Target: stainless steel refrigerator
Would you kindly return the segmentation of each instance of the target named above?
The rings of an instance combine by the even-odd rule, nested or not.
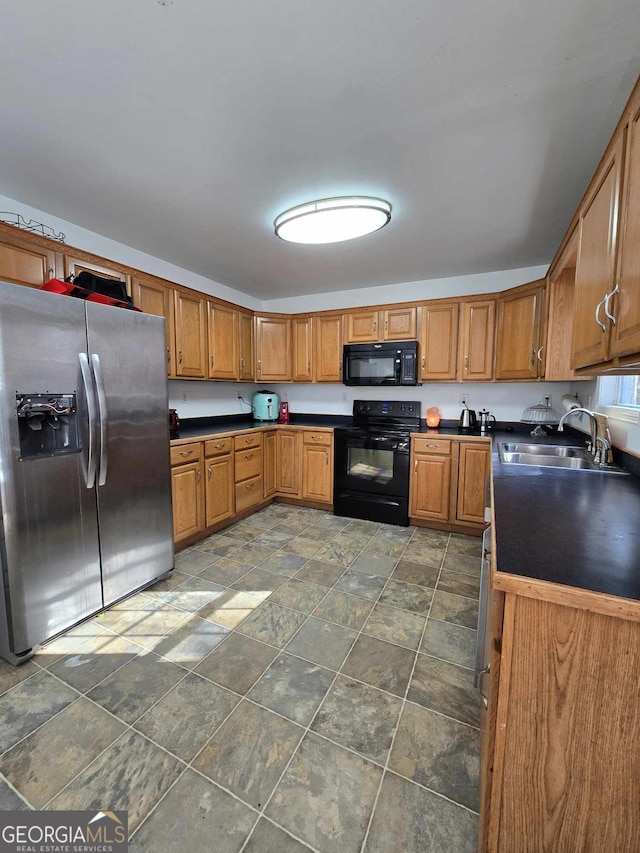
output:
[[[34,647],[170,571],[174,563],[172,523],[165,334],[162,318],[0,282],[0,560],[3,578],[0,587],[0,656],[15,664],[29,658]]]

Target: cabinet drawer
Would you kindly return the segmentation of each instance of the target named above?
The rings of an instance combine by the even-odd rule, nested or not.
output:
[[[183,464],[189,462],[199,461],[202,457],[202,442],[196,442],[192,443],[171,447],[171,466]]]
[[[325,446],[330,446],[332,442],[332,433],[328,432],[303,432],[303,443],[307,444]]]
[[[413,451],[416,453],[441,454],[451,454],[451,439],[442,439],[438,437],[426,438],[413,439]]]
[[[235,485],[235,511],[238,513],[255,505],[262,501],[262,476],[257,476],[249,480]]]
[[[205,443],[205,456],[210,457],[228,453],[233,449],[233,437],[228,437],[215,440],[207,440]]]
[[[258,432],[236,435],[234,438],[234,446],[236,451],[243,449],[254,447],[262,447],[262,433]]]
[[[235,479],[236,483],[255,477],[262,474],[262,448],[248,448],[235,452]]]

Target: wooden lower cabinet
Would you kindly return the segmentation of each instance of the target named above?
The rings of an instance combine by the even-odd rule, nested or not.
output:
[[[276,431],[264,432],[263,439],[263,496],[265,499],[271,497],[275,494],[276,490]]]
[[[332,434],[328,432],[305,432],[303,437],[302,456],[302,498],[323,503],[333,503],[333,441]]]
[[[220,455],[205,460],[205,491],[206,525],[208,527],[230,518],[235,514],[234,459],[231,453]]]
[[[443,521],[449,521],[451,469],[451,457],[447,455],[431,455],[424,453],[414,455],[410,493],[410,506],[409,513],[410,517]]]
[[[277,430],[276,435],[276,491],[280,494],[296,497],[300,497],[301,491],[301,433],[297,430]]]
[[[540,853],[544,851],[630,851],[640,850],[640,707],[637,676],[640,671],[640,622],[608,615],[591,610],[545,600],[507,592],[505,600],[499,680],[492,679],[497,690],[496,720],[489,719],[491,750],[482,757],[481,790],[488,781],[491,795],[483,798],[480,823],[480,849],[496,853]]]
[[[457,442],[459,447],[456,508],[455,517],[457,521],[481,524],[485,521],[486,487],[486,478],[490,471],[490,447],[486,442],[482,443],[468,442]]]
[[[172,483],[174,542],[179,543],[194,536],[200,531],[204,529],[205,523],[202,461],[199,460],[173,467],[171,471]]]

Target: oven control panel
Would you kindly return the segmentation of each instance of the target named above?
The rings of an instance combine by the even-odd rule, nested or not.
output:
[[[420,409],[421,405],[420,401],[388,401],[366,400],[354,400],[353,411],[353,416],[404,418],[420,418]]]

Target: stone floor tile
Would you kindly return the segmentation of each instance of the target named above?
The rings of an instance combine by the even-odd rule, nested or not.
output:
[[[49,671],[84,694],[105,678],[144,651],[142,647],[116,634],[109,632],[87,641],[76,653],[62,658],[49,667]]]
[[[314,612],[314,616],[333,622],[355,630],[361,629],[374,605],[373,601],[348,594],[332,589],[327,594]]]
[[[307,662],[286,653],[282,653],[256,683],[248,695],[250,699],[302,725],[308,725],[326,694],[336,674],[318,665]]]
[[[316,555],[323,547],[323,543],[317,540],[304,538],[304,530],[301,535],[297,536],[289,541],[282,549],[285,552],[290,553],[310,559]]]
[[[229,558],[223,557],[213,564],[199,573],[198,577],[226,587],[231,585],[249,572],[252,567],[246,565],[233,560]]]
[[[0,695],[26,679],[40,671],[39,667],[32,661],[28,661],[19,666],[13,666],[0,658]]]
[[[473,671],[423,654],[419,653],[407,697],[407,699],[473,726],[479,726],[479,718],[480,710],[478,693],[473,683]]]
[[[292,578],[271,596],[271,602],[307,613],[311,613],[327,594],[327,589],[323,587]]]
[[[425,542],[412,540],[407,546],[402,555],[402,559],[407,562],[412,562],[422,566],[429,566],[439,568],[442,566],[445,555],[445,550],[437,548]]]
[[[323,741],[314,734],[308,734],[291,762],[268,807],[267,814],[284,827],[322,853],[358,853],[364,838],[381,777],[381,769],[346,750]]]
[[[269,593],[263,592],[256,595],[230,588],[222,593],[215,599],[199,611],[196,615],[222,626],[231,629],[235,628],[255,610],[260,606]]]
[[[240,701],[240,697],[196,674],[190,673],[135,723],[135,728],[151,740],[173,753],[186,762],[190,762]]]
[[[21,682],[0,696],[0,752],[7,750],[78,698],[78,693],[56,679],[47,672],[42,671]]]
[[[271,528],[268,530],[264,531],[253,540],[253,544],[264,546],[271,549],[278,550],[288,543],[296,534],[292,531],[284,531]]]
[[[344,568],[317,560],[311,559],[294,575],[297,579],[306,581],[327,587],[333,587],[334,585],[343,574],[345,570]]]
[[[188,616],[187,612],[173,607],[159,600],[148,599],[153,606],[129,612],[118,622],[114,625],[112,631],[148,649],[153,649],[165,635],[176,629]]]
[[[357,636],[356,632],[342,626],[313,617],[311,617],[287,645],[287,652],[297,655],[313,662],[337,671],[341,666]]]
[[[325,528],[331,530],[335,530],[337,531],[349,525],[351,519],[327,514],[321,518],[316,522],[316,526]]]
[[[386,578],[373,574],[368,574],[361,571],[357,571],[352,568],[347,570],[334,587],[341,591],[369,599],[373,601],[377,600],[386,582]]]
[[[267,571],[260,567],[253,569],[237,581],[232,584],[232,588],[250,593],[263,599],[269,596],[276,590],[286,582],[286,577],[280,574]]]
[[[76,810],[103,809],[106,802],[111,810],[128,810],[130,833],[136,830],[138,826],[182,772],[185,765],[135,731],[129,730],[78,776],[73,782],[51,801],[49,807],[55,810]]]
[[[169,577],[159,581],[145,589],[145,594],[150,597],[155,598],[159,598],[165,593],[174,589],[184,582],[195,576],[174,570]]]
[[[468,598],[479,598],[480,578],[470,575],[444,569],[441,572],[438,582],[437,589],[443,592],[467,597]]]
[[[387,537],[381,537],[377,534],[367,542],[364,547],[362,552],[363,556],[376,556],[382,558],[391,559],[395,562],[402,557],[407,545],[407,540],[392,539]]]
[[[481,566],[481,560],[479,556],[475,554],[457,553],[448,550],[443,563],[443,568],[449,570],[479,577]]]
[[[303,624],[307,618],[306,614],[268,602],[263,604],[237,628],[239,632],[254,639],[282,649]]]
[[[187,550],[177,553],[175,559],[175,570],[188,575],[196,575],[216,560],[216,554],[209,552],[196,549],[187,549]]]
[[[0,760],[0,771],[25,798],[37,809],[41,809],[79,773],[125,731],[125,725],[115,719],[105,711],[83,698],[65,708],[36,731],[4,754]]]
[[[304,729],[268,711],[245,700],[240,704],[199,754],[193,763],[193,767],[232,792],[256,809],[263,808],[274,789],[280,777],[304,733]]]
[[[427,853],[476,853],[478,845],[478,820],[476,815],[463,808],[392,773],[386,771],[367,840],[364,853],[395,853],[401,851]]]
[[[187,770],[169,792],[161,804],[135,834],[129,846],[131,853],[149,853],[153,851],[194,851],[214,851],[218,853],[239,853],[256,820],[256,814],[251,809],[192,770]]]
[[[7,781],[0,777],[0,811],[21,811],[30,810],[31,808],[10,786]],[[292,847],[292,853],[297,853],[296,849]],[[301,844],[301,849],[305,849]]]
[[[476,628],[478,615],[478,599],[465,597],[457,594],[452,594],[437,589],[434,595],[430,616],[437,620],[459,624],[469,628]]]
[[[311,853],[310,848],[293,838],[283,830],[264,818],[261,817],[247,845],[244,849],[244,853]]]
[[[381,604],[376,604],[363,629],[364,633],[396,644],[416,651],[421,640],[426,617]]]
[[[186,671],[175,664],[163,659],[152,653],[146,653],[138,656],[109,676],[105,680],[88,692],[87,696],[127,723],[132,723],[174,686],[180,680],[186,675]]]
[[[316,554],[316,558],[321,561],[346,568],[351,565],[361,552],[363,546],[353,544],[349,541],[341,540],[337,537],[330,542],[324,545]]]
[[[448,532],[427,528],[418,527],[414,529],[412,541],[417,544],[427,545],[438,550],[445,550],[448,546],[450,539],[450,535]]]
[[[391,577],[395,581],[405,582],[431,588],[435,588],[440,571],[439,567],[431,566],[425,564],[413,563],[402,558],[398,563]]]
[[[237,550],[233,552],[232,559],[252,567],[256,567],[274,554],[276,549],[262,545],[255,544],[253,541],[243,545]]]
[[[189,612],[194,613],[216,598],[223,591],[224,587],[214,583],[199,575],[190,578],[177,587],[162,594],[161,600],[172,606]]]
[[[450,623],[441,622],[430,618],[428,621],[421,649],[422,652],[444,660],[470,668],[474,667],[475,659],[476,630],[471,629]]]
[[[429,611],[433,595],[433,590],[428,588],[391,579],[388,583],[379,599],[379,603],[385,604],[399,608],[426,615]]]
[[[479,730],[417,705],[406,703],[402,711],[389,762],[389,768],[399,774],[423,785],[475,811],[479,809]]]
[[[153,648],[154,652],[186,668],[191,669],[223,641],[230,632],[228,628],[216,624],[197,615],[191,615],[174,630],[161,639]]]
[[[342,674],[354,678],[398,696],[403,697],[410,677],[415,657],[415,653],[411,651],[363,634],[357,640],[342,668]]]
[[[344,746],[359,752],[365,757],[382,764],[386,761],[402,705],[401,699],[339,675],[311,725],[312,730]]]
[[[232,552],[236,552],[242,548],[242,543],[236,538],[227,536],[223,533],[217,533],[197,543],[197,550],[201,552],[216,555],[220,557],[225,556],[229,556]],[[244,559],[238,558],[239,562],[246,562]],[[182,567],[181,571],[186,571]]]
[[[387,556],[363,553],[351,564],[350,569],[360,571],[369,574],[377,575],[384,578],[388,578],[392,573],[396,565],[397,560]]]
[[[248,542],[260,535],[264,531],[264,527],[250,524],[252,517],[243,522],[239,522],[224,529],[224,535],[235,538],[243,542]]]
[[[482,554],[482,539],[479,537],[474,537],[461,534],[452,533],[448,545],[448,554],[456,553],[463,554],[480,558]]]
[[[283,575],[287,577],[293,577],[307,562],[307,558],[296,554],[292,554],[281,551],[278,551],[272,555],[260,564],[260,569],[265,569],[271,572]]]
[[[209,655],[195,668],[195,672],[239,694],[245,694],[273,661],[277,655],[277,650],[239,634],[232,633],[220,647],[216,649]]]

